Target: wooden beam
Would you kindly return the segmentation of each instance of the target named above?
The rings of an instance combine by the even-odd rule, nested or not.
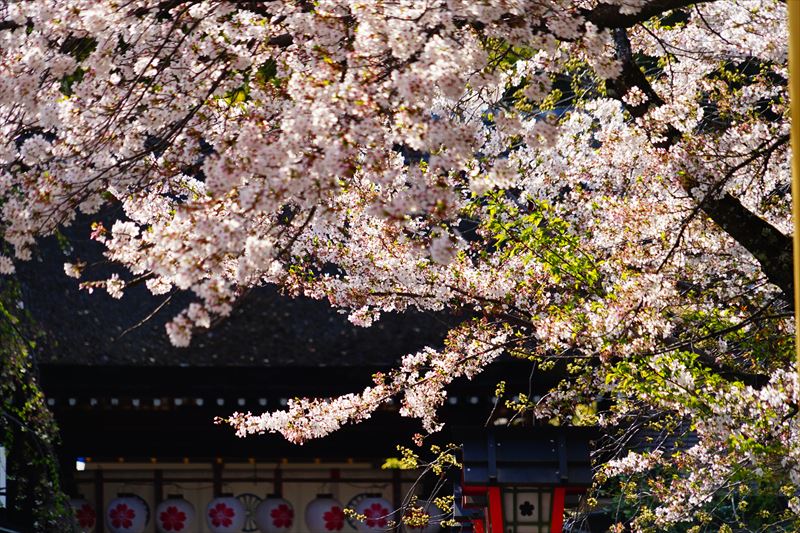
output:
[[[222,474],[224,465],[220,457],[216,459],[212,466],[213,472],[213,497],[218,497],[222,495],[223,489],[223,481]]]
[[[160,469],[154,469],[154,487],[153,485],[154,492],[154,501],[156,506],[163,501],[164,497],[163,488],[163,471]]]
[[[104,533],[105,521],[104,481],[102,469],[98,468],[95,472],[94,481],[96,518],[97,516],[95,533]]]

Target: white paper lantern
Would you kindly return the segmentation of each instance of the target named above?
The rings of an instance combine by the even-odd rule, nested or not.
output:
[[[195,521],[196,513],[193,505],[187,501],[180,495],[169,495],[167,499],[161,502],[156,508],[155,517],[156,527],[159,533],[187,532],[195,529]]]
[[[316,499],[312,500],[305,509],[305,521],[308,528],[308,533],[327,533],[343,530],[345,523],[345,518],[342,504],[337,500],[333,498],[331,494],[318,494]]]
[[[412,527],[407,524],[403,526],[407,533],[438,533],[441,528],[441,523],[444,518],[445,512],[436,506],[430,501],[420,500],[415,503],[414,507],[418,508],[422,508],[423,512],[428,515],[430,519],[427,525],[422,527]]]
[[[81,498],[70,499],[69,503],[73,510],[75,518],[82,533],[92,533],[95,529],[97,518],[95,509],[86,499]]]
[[[145,529],[149,521],[149,509],[147,504],[141,497],[131,494],[120,494],[110,502],[106,510],[105,517],[106,526],[111,533],[142,533]]]
[[[294,521],[294,510],[291,504],[286,500],[276,495],[268,495],[257,507],[255,511],[255,521],[257,525],[262,533],[283,533],[291,531]]]
[[[387,530],[392,519],[392,506],[390,502],[383,498],[378,494],[368,494],[366,498],[362,499],[357,505],[355,510],[357,514],[365,516],[366,518],[357,522],[356,525],[358,531],[373,533],[383,532]]]
[[[239,533],[245,524],[246,516],[246,511],[244,505],[236,498],[228,494],[212,499],[208,504],[206,512],[206,520],[208,527],[212,533]]]

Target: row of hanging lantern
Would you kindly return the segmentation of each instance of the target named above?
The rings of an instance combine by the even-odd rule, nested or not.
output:
[[[134,494],[121,493],[108,504],[105,514],[105,525],[110,533],[142,533],[150,520],[150,510],[145,500]],[[304,517],[308,533],[330,533],[344,530],[347,522],[343,505],[330,494],[320,494],[306,506]],[[208,529],[213,533],[237,533],[243,530],[247,517],[247,511],[243,503],[233,496],[227,494],[215,498],[207,504],[205,518]],[[156,530],[160,533],[178,533],[192,531],[196,528],[196,514],[194,506],[179,495],[171,495],[156,506],[155,517]],[[289,501],[276,495],[270,495],[254,509],[252,518],[261,533],[286,533],[292,530],[296,521],[293,507]],[[391,528],[397,519],[392,511],[392,505],[379,494],[368,494],[355,505],[354,511],[364,519],[354,522],[357,531],[371,533],[383,532]],[[77,521],[83,533],[94,532],[97,520],[96,512],[89,502],[82,498],[70,500]],[[408,528],[415,533],[434,533],[439,530],[440,517],[433,517],[426,527]]]

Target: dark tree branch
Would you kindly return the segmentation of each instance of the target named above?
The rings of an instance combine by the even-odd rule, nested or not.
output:
[[[698,207],[713,221],[750,252],[759,262],[764,273],[769,281],[779,287],[789,302],[793,299],[792,239],[745,207],[739,200],[728,193],[720,196],[710,195],[700,200]],[[617,56],[622,66],[622,73],[618,78],[609,82],[614,97],[620,100],[629,89],[637,87],[648,96],[648,101],[636,107],[625,106],[633,117],[641,117],[652,107],[663,105],[664,101],[653,89],[642,70],[633,59],[629,40],[625,29],[617,29],[614,33]],[[664,139],[653,144],[657,147],[667,149],[674,145],[680,138],[680,132],[671,127],[664,134]],[[686,4],[691,3],[680,0],[658,0],[647,5]],[[769,151],[763,152],[764,158],[788,140],[788,136],[777,140]],[[691,194],[692,180],[685,180],[684,188]],[[604,9],[611,6],[601,5]],[[738,167],[734,170],[742,170]]]
[[[769,281],[779,287],[789,300],[793,298],[792,238],[785,235],[773,226],[744,207],[738,199],[727,193],[720,198],[704,200],[702,209],[712,220],[744,247],[758,260]]]
[[[635,62],[632,55],[631,45],[625,29],[616,29],[613,33],[617,57],[622,67],[622,72],[618,78],[612,80],[608,80],[607,85],[613,90],[615,98],[620,99],[633,87],[638,87],[647,97],[647,101],[637,106],[625,106],[634,118],[638,118],[644,115],[651,106],[657,107],[663,105],[664,101],[653,89],[642,70]]]
[[[0,31],[5,30],[14,30],[20,27],[20,25],[13,21],[9,20],[0,20]]]
[[[687,7],[691,5],[708,2],[713,0],[652,0],[643,6],[639,12],[632,14],[620,14],[620,6],[610,4],[600,3],[592,10],[582,10],[581,14],[589,21],[601,28],[629,28],[639,23],[672,10]]]
[[[293,42],[293,36],[287,33],[271,37],[267,42],[267,44],[277,46],[283,48],[290,46]]]

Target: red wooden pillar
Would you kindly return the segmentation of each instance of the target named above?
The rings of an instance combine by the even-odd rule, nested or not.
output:
[[[551,533],[562,533],[563,529],[563,518],[565,503],[565,497],[566,489],[562,487],[560,488],[555,488],[553,495],[551,518]]]
[[[503,533],[504,529],[503,512],[503,506],[501,490],[499,487],[493,486],[488,488],[489,510],[489,516],[490,522],[487,526],[487,533]]]

